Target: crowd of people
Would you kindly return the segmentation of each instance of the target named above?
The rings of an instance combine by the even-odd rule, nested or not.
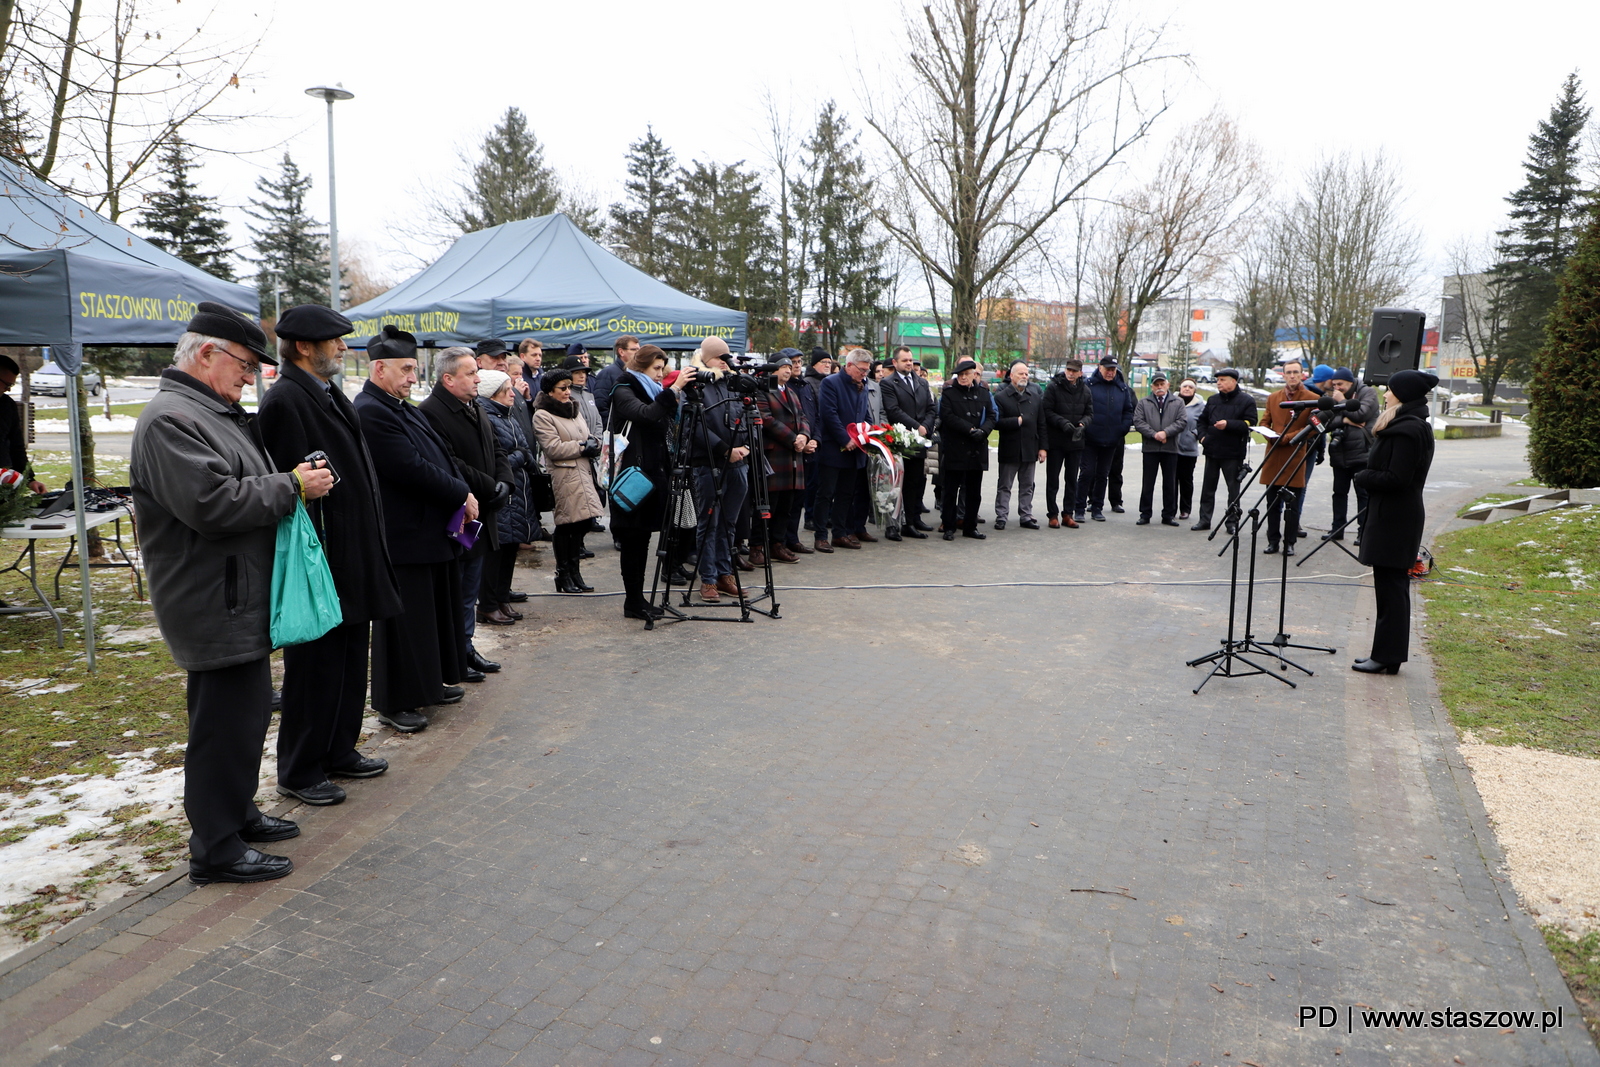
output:
[[[294,306],[276,321],[276,348],[252,320],[212,302],[200,304],[133,435],[130,475],[155,614],[175,661],[189,673],[185,799],[194,883],[263,881],[290,873],[292,861],[254,847],[298,835],[296,823],[262,814],[253,799],[272,708],[270,609],[277,526],[303,505],[321,541],[343,620],[318,639],[284,648],[276,790],[310,805],[338,804],[347,796],[336,780],[383,775],[388,762],[357,751],[368,694],[379,720],[402,734],[426,729],[429,709],[462,701],[464,688],[501,669],[475,648],[476,626],[515,626],[529,593],[515,589],[519,551],[546,540],[553,550],[556,593],[585,594],[586,537],[607,531],[618,554],[625,618],[652,621],[662,609],[645,593],[652,541],[658,537],[660,577],[709,601],[749,596],[736,574],[874,542],[865,426],[896,424],[911,432],[898,501],[874,503],[885,540],[928,538],[926,483],[934,482],[942,537],[983,539],[980,492],[993,450],[999,466],[992,527],[1035,529],[1035,470],[1045,463],[1048,526],[1072,528],[1120,510],[1125,435],[1139,431],[1144,469],[1138,523],[1150,523],[1159,481],[1163,524],[1188,518],[1198,457],[1206,457],[1195,531],[1210,528],[1218,481],[1226,483],[1232,525],[1256,403],[1224,368],[1216,394],[1202,401],[1189,380],[1172,393],[1159,373],[1137,399],[1114,359],[1103,359],[1089,378],[1073,360],[1041,390],[1020,360],[991,391],[973,360],[960,360],[938,396],[908,348],[879,363],[867,349],[780,351],[752,378],[718,337],[705,339],[688,367],[671,372],[663,349],[622,336],[607,367],[593,369],[581,344],[545,370],[541,343],[524,340],[514,353],[497,339],[438,353],[427,398],[411,402],[420,371],[416,338],[388,324],[365,345],[370,372],[352,401],[340,385],[351,322],[326,306]],[[1291,444],[1312,413],[1279,405],[1316,394],[1357,401],[1331,416],[1333,433],[1317,436],[1333,468],[1337,538],[1351,487],[1370,527],[1386,492],[1387,512],[1409,532],[1363,549],[1363,560],[1392,570],[1421,533],[1417,386],[1390,390],[1390,434],[1405,431],[1399,473],[1368,470],[1385,428],[1373,392],[1344,370],[1318,368],[1309,385],[1293,363],[1261,420],[1276,432],[1261,468],[1262,483],[1274,486],[1267,552],[1293,552],[1306,482],[1319,452]],[[1405,658],[1404,586],[1386,572],[1378,617],[1391,628],[1366,662],[1389,671]],[[279,368],[254,417],[238,403],[265,363]]]

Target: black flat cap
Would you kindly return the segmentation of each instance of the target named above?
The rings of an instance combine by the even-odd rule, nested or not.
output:
[[[1240,375],[1236,369],[1229,367],[1225,367],[1216,371],[1216,378],[1229,377],[1238,382]]]
[[[273,330],[280,337],[293,341],[318,342],[345,336],[352,331],[353,325],[347,318],[327,307],[319,305],[298,305],[283,312]]]
[[[397,360],[411,358],[416,358],[417,344],[414,334],[399,330],[394,324],[384,324],[381,333],[372,337],[367,343],[367,355],[370,360]]]
[[[187,325],[186,331],[236,342],[244,345],[264,363],[276,366],[278,361],[268,352],[265,334],[259,325],[234,310],[216,302],[204,301],[199,304],[197,312]]]
[[[568,371],[581,371],[586,372],[591,368],[575,355],[565,357],[557,368]]]
[[[479,357],[496,356],[510,351],[504,342],[497,339],[486,339],[478,342],[474,349],[475,355]]]

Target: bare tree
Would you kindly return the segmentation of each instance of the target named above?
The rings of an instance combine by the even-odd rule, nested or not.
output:
[[[1253,229],[1248,239],[1242,243],[1230,270],[1233,297],[1236,305],[1234,337],[1230,347],[1230,359],[1234,367],[1249,370],[1256,385],[1264,382],[1266,372],[1273,362],[1278,331],[1287,315],[1287,301],[1284,278],[1281,228],[1276,223],[1282,212],[1272,210],[1264,212],[1268,222]]]
[[[1308,354],[1316,362],[1349,367],[1359,375],[1364,363],[1367,333],[1373,308],[1393,305],[1410,290],[1417,270],[1420,236],[1404,215],[1402,186],[1397,169],[1381,153],[1370,160],[1352,160],[1348,154],[1327,158],[1309,168],[1302,188],[1283,216],[1283,275],[1291,324],[1299,329]]]
[[[1177,57],[1164,50],[1161,31],[1128,24],[1125,13],[1106,0],[930,0],[908,13],[905,63],[910,68],[899,96],[868,103],[866,121],[886,146],[891,174],[879,184],[885,195],[874,211],[890,235],[912,253],[924,272],[936,308],[941,287],[950,297],[950,346],[957,355],[975,351],[979,301],[1016,260],[1035,245],[1052,219],[1139,140],[1166,107],[1165,99],[1145,102],[1137,82],[1147,70]]]
[[[1496,258],[1492,243],[1460,241],[1449,249],[1451,273],[1444,278],[1440,336],[1441,350],[1458,345],[1464,347],[1474,366],[1474,376],[1482,388],[1482,403],[1492,404],[1499,384],[1514,371],[1515,347],[1506,343],[1509,325],[1507,286],[1506,278],[1489,270]]]
[[[1112,206],[1100,236],[1089,275],[1110,351],[1124,362],[1134,353],[1143,316],[1155,303],[1188,285],[1197,287],[1210,281],[1230,258],[1265,190],[1260,152],[1227,117],[1215,112],[1180,133],[1170,145],[1150,182]]]

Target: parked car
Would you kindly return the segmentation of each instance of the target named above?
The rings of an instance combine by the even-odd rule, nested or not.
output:
[[[1267,384],[1272,385],[1281,385],[1285,384],[1285,378],[1281,371],[1274,369],[1270,369],[1266,372],[1265,379]]]
[[[56,396],[65,396],[66,376],[62,370],[53,363],[45,363],[37,370],[33,371],[30,377],[30,389],[34,394]],[[91,369],[85,367],[81,373],[82,378],[90,396],[98,396],[103,388],[100,376]]]
[[[1188,376],[1198,384],[1214,384],[1216,380],[1215,370],[1211,367],[1206,365],[1196,365],[1190,369]]]

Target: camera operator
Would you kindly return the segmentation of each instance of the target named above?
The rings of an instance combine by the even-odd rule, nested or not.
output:
[[[757,402],[763,421],[764,450],[771,473],[767,478],[771,517],[766,530],[756,529],[756,538],[769,541],[774,562],[797,563],[799,558],[786,542],[792,514],[803,498],[805,486],[805,459],[816,451],[817,445],[805,416],[799,388],[791,384],[795,371],[794,362],[801,354],[793,349],[785,349],[772,358],[777,366],[766,394]],[[752,543],[751,562],[759,567],[765,563],[761,543]]]
[[[1416,564],[1426,519],[1423,491],[1436,445],[1428,419],[1428,394],[1439,382],[1433,374],[1407,369],[1390,376],[1386,408],[1373,425],[1374,443],[1369,453],[1367,469],[1354,475],[1354,482],[1369,493],[1368,521],[1363,536],[1359,560],[1372,568],[1377,613],[1371,656],[1353,663],[1353,670],[1365,673],[1398,673],[1399,664],[1409,659],[1410,569]]]
[[[1240,493],[1241,474],[1249,442],[1249,427],[1256,423],[1257,407],[1253,396],[1240,388],[1238,371],[1233,368],[1221,368],[1216,374],[1218,391],[1207,399],[1198,421],[1196,435],[1206,457],[1197,520],[1191,530],[1210,530],[1219,476],[1226,482],[1229,510],[1236,506]],[[1235,519],[1229,518],[1228,533],[1234,533],[1237,525]]]
[[[1376,393],[1369,387],[1364,388],[1374,398],[1370,415],[1364,406],[1360,412],[1335,412],[1328,421],[1328,456],[1333,476],[1332,500],[1333,528],[1322,540],[1345,540],[1342,528],[1346,523],[1349,493],[1355,474],[1366,468],[1372,438],[1367,429],[1377,414]],[[1346,402],[1355,390],[1354,376],[1347,368],[1340,368],[1326,384],[1326,394],[1337,403]],[[1360,530],[1365,528],[1368,493],[1363,487],[1355,486],[1359,519],[1356,545],[1361,543]]]
[[[742,410],[742,403],[727,387],[729,346],[720,337],[707,338],[690,364],[697,369],[696,382],[706,381],[697,391],[701,410],[687,446],[698,519],[696,528],[697,568],[701,583],[700,596],[706,602],[719,602],[722,593],[737,596],[740,592],[734,577],[733,548],[735,532],[748,489],[745,461],[750,450],[734,443],[735,423]]]

